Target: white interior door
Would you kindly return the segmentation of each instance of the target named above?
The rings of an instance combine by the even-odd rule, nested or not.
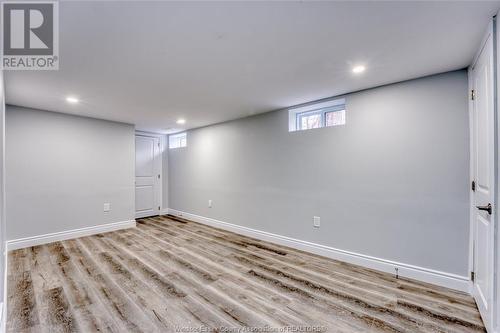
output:
[[[494,246],[494,196],[494,109],[493,48],[492,37],[490,33],[471,71],[471,83],[473,91],[472,112],[472,138],[473,142],[472,161],[473,188],[474,188],[472,204],[473,256],[473,270],[474,274],[473,293],[485,325],[491,332],[493,310]]]
[[[136,218],[158,215],[160,214],[161,186],[161,164],[160,145],[159,138],[139,135],[137,135],[135,141],[136,152],[135,203],[135,211]]]

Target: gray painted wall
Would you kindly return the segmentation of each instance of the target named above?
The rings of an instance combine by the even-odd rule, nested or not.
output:
[[[6,301],[4,289],[6,281],[6,226],[5,203],[5,100],[3,72],[4,71],[0,70],[0,277],[2,277],[0,280],[0,303]],[[5,305],[2,309],[4,313],[0,313],[0,317],[2,320],[0,323],[0,331],[4,331],[6,322],[4,314],[6,314]]]
[[[467,275],[469,230],[469,139],[467,97],[467,76],[465,71],[456,71],[346,95],[348,123],[344,126],[288,133],[288,111],[277,111],[194,130],[188,132],[188,148],[169,150],[169,208],[217,219],[231,223],[372,256],[456,274]],[[321,228],[312,228],[312,215],[321,216]],[[209,199],[213,199],[213,208],[206,207]]]
[[[18,107],[8,105],[6,113],[6,171],[8,175],[6,184],[7,214],[7,239],[11,240],[32,236],[134,219],[134,193],[135,137],[134,126],[125,124]],[[111,212],[102,212],[105,201],[111,203]]]

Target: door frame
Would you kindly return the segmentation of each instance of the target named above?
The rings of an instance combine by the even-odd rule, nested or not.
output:
[[[471,185],[474,178],[475,169],[474,162],[475,150],[473,136],[474,116],[473,112],[474,106],[471,96],[471,92],[473,88],[472,73],[472,69],[476,63],[489,38],[491,38],[492,45],[493,59],[492,77],[493,81],[493,110],[494,132],[493,148],[494,154],[493,159],[494,163],[493,198],[493,214],[492,218],[493,228],[493,241],[489,252],[493,254],[492,262],[493,262],[490,293],[491,305],[491,327],[487,327],[488,332],[496,332],[498,328],[499,303],[498,294],[498,287],[500,287],[500,282],[497,277],[500,256],[497,254],[499,241],[498,234],[498,216],[497,211],[499,194],[498,179],[498,167],[500,163],[498,151],[500,144],[498,140],[498,135],[500,128],[497,115],[497,100],[499,95],[497,61],[498,37],[496,31],[496,15],[490,22],[476,54],[471,65],[468,69],[468,89],[467,94],[469,117],[469,147],[470,151],[469,162],[469,168],[470,172],[469,179],[469,205],[470,209],[469,220],[470,225],[469,244],[469,293],[473,294],[474,283],[471,276],[474,271],[474,250],[475,230],[474,225],[475,217],[474,213],[475,199],[475,195]]]
[[[156,133],[141,131],[136,130],[134,137],[134,154],[135,152],[135,137],[139,136],[144,137],[154,138],[159,140],[159,154],[158,152],[159,159],[158,164],[159,162],[159,170],[160,178],[159,185],[157,191],[158,191],[159,205],[160,209],[159,210],[159,215],[161,215],[165,208],[163,205],[163,176],[164,178],[163,171],[163,158],[164,150],[166,146],[165,135]],[[134,215],[136,214],[135,203],[135,184],[134,187]],[[135,183],[135,164],[134,162],[134,185]],[[139,216],[135,216],[135,218],[142,218]]]
[[[500,74],[499,69],[500,57],[500,35],[498,32],[498,26],[499,22],[496,14],[492,20],[492,27],[494,46],[494,80],[495,78],[494,101],[495,135],[494,141],[496,145],[494,159],[496,163],[495,170],[495,184],[496,188],[494,202],[496,207],[500,207],[500,192],[499,179],[500,175],[499,171],[500,163],[500,155],[498,151],[500,148],[500,118],[498,114],[498,110],[500,103],[499,99],[500,95]],[[500,299],[499,295],[500,289],[500,278],[499,274],[500,262],[500,242],[499,225],[500,221],[499,216],[500,214],[496,214],[494,233],[494,251],[495,255],[494,262],[494,289],[495,291],[494,296],[493,321],[494,332],[500,332]]]

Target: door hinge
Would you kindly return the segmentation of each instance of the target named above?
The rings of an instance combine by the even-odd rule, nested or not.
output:
[[[473,89],[472,88],[470,96],[471,100],[475,100],[475,90]]]
[[[160,179],[160,174],[158,174],[158,179]]]
[[[475,274],[476,273],[472,272],[470,274],[471,281],[474,282],[475,280]]]
[[[475,191],[476,189],[476,185],[475,181],[472,181],[471,186],[472,191]]]

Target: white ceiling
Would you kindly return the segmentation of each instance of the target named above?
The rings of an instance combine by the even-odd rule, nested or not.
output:
[[[471,61],[489,21],[500,7],[500,1],[411,2],[115,2],[60,2],[60,71],[6,71],[6,99],[12,104],[136,124],[138,129],[161,132],[178,127],[174,122],[181,117],[187,120],[185,128],[192,128],[273,110],[335,95],[408,79],[467,67]],[[352,64],[366,64],[367,72],[357,76],[350,72]],[[69,95],[80,97],[81,103],[71,106],[64,99]]]

